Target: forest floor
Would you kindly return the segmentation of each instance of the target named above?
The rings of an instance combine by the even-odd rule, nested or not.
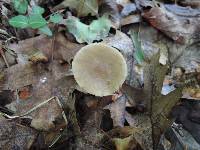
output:
[[[194,0],[80,0],[0,0],[0,114],[0,150],[43,150],[47,149],[62,150],[94,150],[98,149],[109,150],[200,150],[200,13],[200,1]],[[85,50],[92,45],[94,50],[87,54]],[[78,60],[79,56],[85,57]]]

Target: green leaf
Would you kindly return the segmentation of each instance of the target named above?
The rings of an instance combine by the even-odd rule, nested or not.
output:
[[[111,22],[110,21],[106,16],[103,16],[97,20],[95,20],[89,25],[83,24],[85,23],[80,22],[78,18],[72,17],[68,19],[67,18],[66,24],[69,32],[73,34],[78,42],[81,43],[88,42],[86,43],[91,43],[96,40],[99,40],[106,37],[108,34],[111,26]]]
[[[47,25],[38,29],[40,30],[39,31],[49,36],[52,36],[53,35],[52,32],[48,26]]]
[[[44,12],[45,11],[44,8],[43,8],[39,6],[33,6],[31,14],[35,14],[42,15]]]
[[[21,14],[25,14],[27,10],[28,6],[28,1],[26,0],[12,0],[14,7],[14,8],[17,12]]]
[[[33,14],[29,16],[29,27],[34,28],[32,29],[37,29],[46,25],[47,23],[47,22],[41,15],[37,14]]]
[[[28,27],[29,23],[28,18],[27,17],[22,15],[18,15],[18,16],[13,17],[9,20],[9,24],[14,27],[20,28],[24,28]]]
[[[135,31],[131,30],[130,33],[131,38],[133,42],[134,46],[136,50],[134,54],[134,58],[136,59],[139,64],[141,64],[145,59],[141,44],[141,40],[140,42],[139,37],[138,35]]]
[[[52,14],[50,17],[50,21],[54,23],[58,23],[62,20],[62,16],[60,14],[56,13],[57,14]]]

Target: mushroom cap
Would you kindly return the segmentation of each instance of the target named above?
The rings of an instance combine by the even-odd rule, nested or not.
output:
[[[72,69],[76,81],[81,88],[88,93],[98,96],[104,96],[113,94],[114,92],[118,90],[125,80],[127,75],[127,65],[125,60],[121,53],[116,49],[105,44],[99,43],[95,43],[82,47],[76,54],[72,63]]]

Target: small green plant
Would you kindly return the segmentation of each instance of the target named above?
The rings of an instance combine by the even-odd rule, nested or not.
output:
[[[15,9],[19,14],[18,16],[15,16],[10,19],[9,20],[9,24],[14,27],[23,29],[26,28],[38,29],[41,32],[49,36],[52,36],[52,32],[48,26],[48,23],[50,22],[54,23],[58,23],[63,19],[61,15],[59,13],[51,14],[49,21],[46,20],[42,15],[45,11],[44,8],[40,7],[41,6],[36,6],[32,7],[32,10],[30,14],[28,15],[23,15],[21,14],[26,14],[28,6],[28,0],[14,0],[12,1]]]
[[[138,33],[134,32],[136,31],[130,30],[129,32],[134,45],[136,51],[134,53],[134,57],[137,61],[139,64],[143,64],[141,63],[145,61],[144,51],[143,53],[143,51],[141,41],[140,41]]]
[[[88,25],[85,24],[81,22],[78,18],[74,17],[69,17],[66,21],[66,25],[70,33],[73,34],[76,39],[79,43],[85,43],[83,42],[90,43],[91,43],[95,41],[95,40],[99,40],[104,38],[109,35],[108,34],[112,24],[106,15],[105,15],[95,20],[94,20]]]
[[[28,1],[26,0],[12,0],[12,2],[16,11],[21,14],[25,14],[27,10],[28,6]]]
[[[43,8],[39,6],[33,6],[31,12],[27,13],[28,5],[29,0],[12,0],[14,8],[20,14],[16,16],[15,16],[10,19],[9,20],[9,24],[14,27],[23,29],[25,28],[38,29],[40,32],[45,34],[49,36],[52,36],[52,32],[48,26],[48,23],[53,23],[58,24],[63,21],[63,17],[62,15],[58,13],[54,13],[49,16],[49,20],[47,21],[43,16],[44,12],[45,12],[44,8]],[[76,40],[80,43],[91,43],[95,41],[95,40],[99,40],[107,36],[112,25],[107,15],[103,15],[103,16],[97,19],[98,20],[94,20],[88,25],[83,23],[76,17],[69,17],[65,22],[66,27],[67,27],[69,32],[75,36]],[[90,4],[96,6],[96,1],[92,2],[94,3],[88,3],[91,1],[87,1],[89,2],[85,4]],[[80,4],[74,1],[71,3],[75,3],[76,5]],[[89,14],[87,13],[85,12],[85,14]]]

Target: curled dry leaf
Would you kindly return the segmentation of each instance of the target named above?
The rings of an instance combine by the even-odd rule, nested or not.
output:
[[[168,10],[163,7],[153,7],[148,11],[143,13],[142,15],[151,25],[165,34],[170,38],[179,43],[187,43],[191,40],[197,38],[197,34],[199,31],[199,26],[198,28],[199,23],[198,23],[200,18],[198,16],[194,16],[190,18],[189,19],[186,15],[184,18],[184,16],[186,13],[181,16],[177,15],[179,14],[173,14],[175,13]]]
[[[125,80],[127,75],[127,67],[126,62],[124,58],[120,52],[116,49],[104,44],[98,43],[94,44],[91,44],[84,47],[76,54],[72,63],[72,68],[74,75],[75,78],[80,87],[84,89],[87,92],[94,95],[99,96],[104,96],[113,94],[114,92],[118,90]]]

